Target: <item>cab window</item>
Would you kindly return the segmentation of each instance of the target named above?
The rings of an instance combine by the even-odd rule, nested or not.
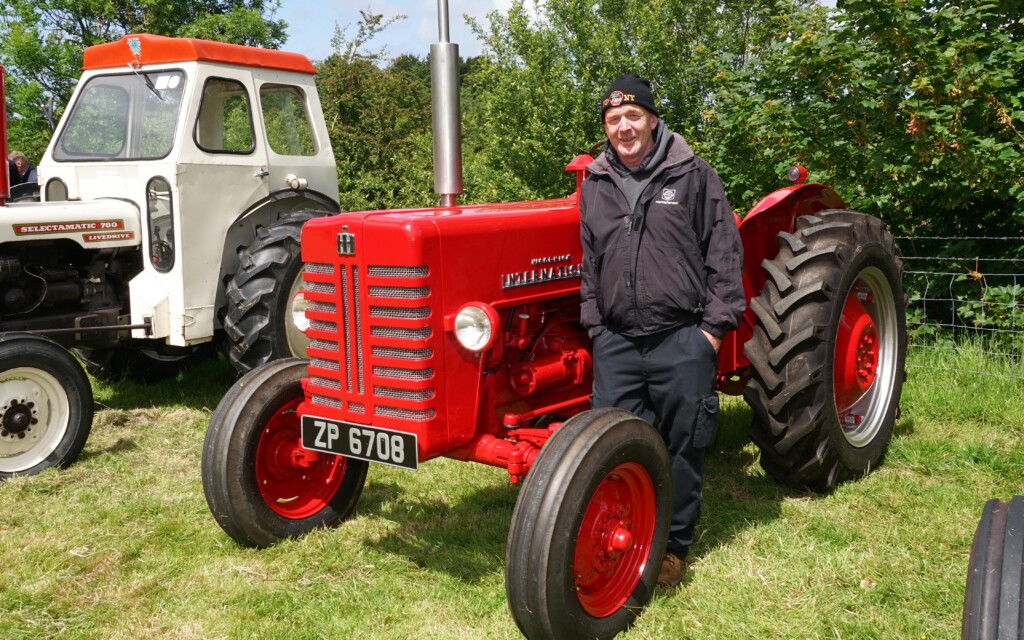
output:
[[[276,84],[265,84],[260,89],[260,100],[268,143],[272,151],[278,155],[297,156],[314,156],[317,152],[313,132],[306,108],[305,94],[299,87]]]
[[[238,81],[221,78],[209,78],[205,84],[194,134],[195,142],[200,149],[212,153],[248,154],[254,150],[254,131],[249,96],[244,86]]]

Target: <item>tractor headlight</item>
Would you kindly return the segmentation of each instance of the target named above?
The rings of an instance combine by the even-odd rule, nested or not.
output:
[[[455,317],[454,326],[455,337],[464,348],[474,352],[480,352],[490,347],[494,342],[497,336],[498,317],[496,311],[489,305],[482,303],[470,303],[461,308]]]

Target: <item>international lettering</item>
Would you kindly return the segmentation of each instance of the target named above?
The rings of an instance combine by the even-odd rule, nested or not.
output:
[[[564,265],[507,274],[501,275],[502,289],[508,289],[539,284],[566,279],[580,278],[582,274],[582,263],[570,265]]]

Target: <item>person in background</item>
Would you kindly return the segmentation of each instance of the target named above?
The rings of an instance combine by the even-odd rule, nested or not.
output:
[[[38,179],[35,167],[31,164],[23,153],[18,151],[12,151],[9,155],[9,169],[13,163],[13,169],[10,176],[10,182],[11,186],[28,183],[37,183]]]
[[[583,183],[580,203],[583,270],[581,286],[581,321],[593,341],[594,381],[591,400],[594,408],[614,407],[628,410],[658,427],[668,450],[673,490],[672,514],[667,549],[657,584],[667,588],[681,583],[700,512],[704,451],[714,440],[717,430],[718,399],[714,387],[717,371],[717,352],[726,333],[737,327],[746,305],[742,282],[742,247],[737,226],[719,176],[707,162],[695,155],[685,139],[661,123],[649,81],[631,73],[617,77],[598,103],[607,141],[602,155],[588,166],[590,174]]]

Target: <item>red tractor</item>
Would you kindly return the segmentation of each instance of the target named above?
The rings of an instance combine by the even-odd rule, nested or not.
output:
[[[560,200],[454,207],[454,195],[461,191],[458,165],[458,127],[435,115],[436,188],[443,202],[436,208],[345,213],[306,222],[301,237],[310,360],[280,359],[254,369],[231,388],[215,411],[203,446],[202,477],[207,502],[218,524],[241,545],[262,547],[346,520],[357,504],[371,461],[413,470],[439,456],[507,468],[511,482],[522,484],[507,543],[506,584],[512,615],[527,638],[611,637],[629,625],[652,594],[667,539],[670,487],[667,456],[658,433],[640,418],[619,410],[588,410],[592,373],[589,338],[579,323],[581,255],[578,198],[589,156],[578,156],[567,168],[577,174],[577,192]],[[726,337],[719,355],[719,390],[744,396],[755,412],[750,431],[767,473],[785,484],[823,492],[880,464],[897,416],[903,380],[906,340],[902,268],[889,233],[878,219],[847,210],[832,188],[804,182],[806,171],[791,171],[795,184],[766,196],[739,224],[746,258],[744,280],[749,306],[739,330]],[[436,108],[457,104],[449,61],[454,57],[443,17],[441,43],[432,48]]]

